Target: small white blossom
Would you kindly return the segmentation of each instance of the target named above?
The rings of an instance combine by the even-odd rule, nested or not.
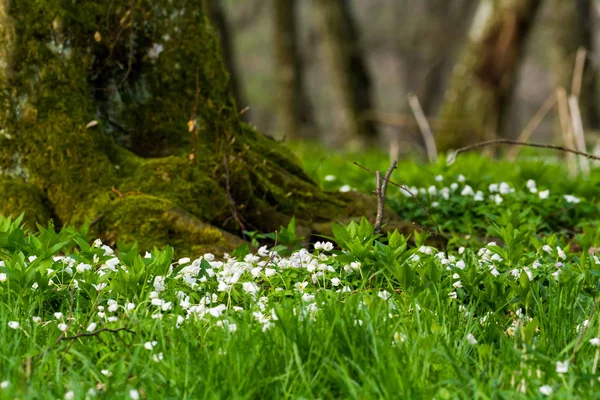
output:
[[[68,330],[68,325],[64,323],[61,323],[57,325],[57,327],[60,331],[64,332]]]
[[[325,181],[330,182],[334,181],[337,178],[333,175],[326,175],[324,178]]]
[[[19,328],[20,325],[19,322],[15,321],[10,321],[9,320],[8,325],[11,329],[15,329],[15,330]]]
[[[139,400],[140,396],[138,391],[135,389],[131,389],[129,392],[129,397],[133,400]]]
[[[92,332],[96,329],[97,325],[95,322],[90,323],[89,325],[86,329],[87,332]]]
[[[7,281],[7,277],[6,273],[0,273],[0,282],[5,282]]]
[[[9,384],[9,381],[5,380],[0,383],[0,387],[1,389],[5,389],[8,388]]]
[[[463,196],[473,196],[474,194],[474,192],[471,186],[467,185],[462,189],[461,194]]]
[[[339,278],[335,277],[336,278],[332,278],[331,281],[332,285],[335,287],[339,286],[341,284],[341,280]]]
[[[540,199],[548,199],[550,194],[549,190],[545,190],[540,192],[539,191],[538,195]]]
[[[569,203],[572,203],[576,204],[580,202],[580,199],[574,196],[570,195],[564,195],[564,199]]]
[[[385,290],[381,290],[383,291],[379,291],[377,295],[383,300],[386,301],[391,298],[392,294]]]
[[[149,341],[144,343],[144,348],[148,350],[152,350],[157,344],[159,342],[155,341]]]
[[[563,362],[556,361],[556,372],[560,374],[563,374],[568,372],[569,366],[569,362],[570,361],[566,360]]]
[[[476,339],[472,333],[469,333],[466,338],[470,345],[476,345],[478,343]]]
[[[597,347],[598,346],[600,346],[600,338],[596,337],[597,338],[593,338],[589,340],[590,344]]]
[[[540,393],[541,393],[546,396],[548,396],[552,395],[553,391],[552,387],[548,385],[544,385],[539,388]]]

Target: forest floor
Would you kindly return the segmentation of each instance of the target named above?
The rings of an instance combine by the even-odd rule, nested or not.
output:
[[[377,235],[367,220],[333,227],[333,236],[311,244],[297,237],[293,223],[279,230],[275,246],[264,233],[249,232],[250,243],[220,261],[208,253],[174,260],[171,247],[140,254],[134,245],[121,245],[115,250],[87,236],[86,231],[66,228],[57,233],[51,225],[34,234],[23,231],[19,220],[0,219],[0,394],[0,398],[161,398],[437,398],[600,398],[600,331],[599,316],[600,239],[598,193],[600,169],[593,169],[589,177],[571,178],[563,166],[551,160],[527,157],[514,164],[475,156],[461,156],[453,165],[401,162],[391,178],[414,193],[415,197],[396,187],[388,188],[388,207],[424,229],[409,238],[396,233]],[[317,154],[309,147],[295,146],[307,172],[326,190],[370,192],[375,188],[375,177],[350,161],[384,171],[390,166],[383,154]],[[431,247],[427,237],[444,237],[442,248]]]

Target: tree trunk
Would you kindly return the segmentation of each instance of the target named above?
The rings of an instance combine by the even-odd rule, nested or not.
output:
[[[592,16],[594,12],[591,0],[577,0],[571,1],[551,0],[549,6],[549,22],[552,40],[550,51],[555,87],[565,87],[569,93],[571,92],[576,55],[579,48],[583,48],[588,51],[588,55],[593,51],[592,42]],[[596,79],[595,66],[588,60],[592,58],[588,56],[582,73],[579,100],[582,117],[585,129],[598,128],[598,113],[596,91]]]
[[[204,0],[203,4],[207,15],[218,33],[222,60],[229,74],[230,80],[231,91],[236,102],[238,109],[243,109],[247,107],[248,103],[243,93],[242,83],[235,58],[234,48],[230,33],[230,26],[227,20],[226,15],[220,0]],[[250,121],[250,111],[245,111],[241,118],[245,121]]]
[[[320,25],[325,37],[328,50],[328,57],[332,78],[336,85],[340,103],[342,107],[342,126],[348,139],[360,139],[368,144],[374,144],[377,138],[377,131],[375,123],[365,117],[365,113],[374,109],[371,94],[371,83],[359,43],[359,35],[347,0],[315,0],[316,10]]]
[[[90,2],[19,0],[0,0],[0,193],[10,193],[12,198],[0,200],[0,214],[27,213],[30,222],[46,223],[45,218],[52,217],[57,225],[91,223],[91,233],[111,242],[138,240],[140,250],[167,243],[188,254],[210,251],[217,253],[230,250],[240,242],[231,232],[245,230],[274,231],[294,214],[305,234],[318,224],[352,215],[374,214],[375,204],[369,197],[356,204],[356,197],[343,197],[322,192],[307,176],[287,149],[241,122],[231,94],[228,76],[220,59],[218,41],[203,12],[202,0],[144,0],[116,3],[111,0]]]
[[[445,91],[459,50],[463,45],[470,20],[477,3],[470,0],[457,0],[450,2],[446,0],[423,0],[421,7],[410,7],[411,0],[405,0],[396,4],[395,13],[403,28],[395,39],[397,52],[403,64],[401,80],[404,93],[412,93],[417,96],[426,116],[432,116],[436,115],[442,103]],[[417,126],[403,127],[403,134],[411,138],[424,148],[425,144],[422,135]],[[401,114],[413,114],[406,100],[402,105]]]
[[[299,49],[299,38],[296,20],[296,0],[274,0],[274,38],[276,58],[276,74],[278,82],[278,111],[283,133],[290,138],[315,139],[319,137],[311,105],[305,90],[304,79],[304,70]]]
[[[469,34],[469,39],[461,59],[455,67],[449,89],[446,94],[444,103],[440,111],[440,119],[444,122],[438,133],[437,143],[440,151],[461,147],[469,143],[492,138],[501,133],[503,115],[515,81],[515,74],[521,51],[539,7],[541,0],[514,0],[510,2],[500,2],[492,0],[482,0],[476,13]]]

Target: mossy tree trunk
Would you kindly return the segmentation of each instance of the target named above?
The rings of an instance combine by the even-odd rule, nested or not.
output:
[[[319,223],[366,211],[355,206],[351,198],[322,193],[304,173],[292,155],[285,148],[239,121],[238,111],[230,93],[229,79],[221,61],[218,39],[203,12],[202,0],[152,0],[76,2],[69,0],[0,0],[0,193],[11,193],[11,198],[0,199],[0,214],[26,212],[30,222],[43,222],[49,216],[59,225],[92,222],[92,232],[109,241],[138,239],[141,249],[170,243],[183,252],[228,251],[240,241],[228,232],[239,233],[240,229],[273,231],[295,214],[306,233]]]
[[[469,34],[469,40],[464,49],[462,57],[455,67],[449,88],[440,111],[440,118],[443,122],[436,140],[440,151],[461,147],[469,143],[492,138],[501,133],[502,119],[514,84],[516,70],[523,45],[527,37],[540,4],[542,0],[515,0],[509,1],[481,0],[475,14]],[[460,130],[455,128],[460,125]]]
[[[239,109],[243,109],[248,107],[248,103],[244,95],[235,55],[233,43],[230,32],[230,26],[227,19],[225,11],[220,0],[204,0],[203,4],[210,21],[218,33],[221,50],[221,56],[230,78],[230,85],[233,96]],[[245,121],[250,121],[250,111],[248,110],[242,114],[241,118]]]
[[[274,22],[273,27],[276,61],[275,73],[278,81],[278,113],[284,135],[291,138],[305,138],[316,139],[319,135],[315,121],[313,111],[304,85],[304,70],[299,47],[300,43],[299,33],[297,27],[297,0],[273,0],[273,8]]]
[[[366,113],[373,110],[371,82],[363,55],[359,40],[358,30],[351,11],[349,2],[345,0],[314,0],[315,9],[319,24],[325,38],[328,52],[327,59],[330,64],[331,78],[336,87],[342,109],[342,127],[348,139],[358,139],[368,144],[376,143],[377,131],[375,123],[366,117]]]

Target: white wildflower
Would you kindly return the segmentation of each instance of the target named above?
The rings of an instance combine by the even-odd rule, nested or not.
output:
[[[552,387],[548,385],[544,385],[539,388],[540,393],[541,393],[546,396],[548,396],[552,395],[553,391]]]
[[[472,333],[469,333],[466,338],[470,345],[476,345],[478,342]]]
[[[560,374],[563,374],[568,372],[569,366],[569,362],[570,361],[566,360],[563,362],[556,361],[556,372]]]

